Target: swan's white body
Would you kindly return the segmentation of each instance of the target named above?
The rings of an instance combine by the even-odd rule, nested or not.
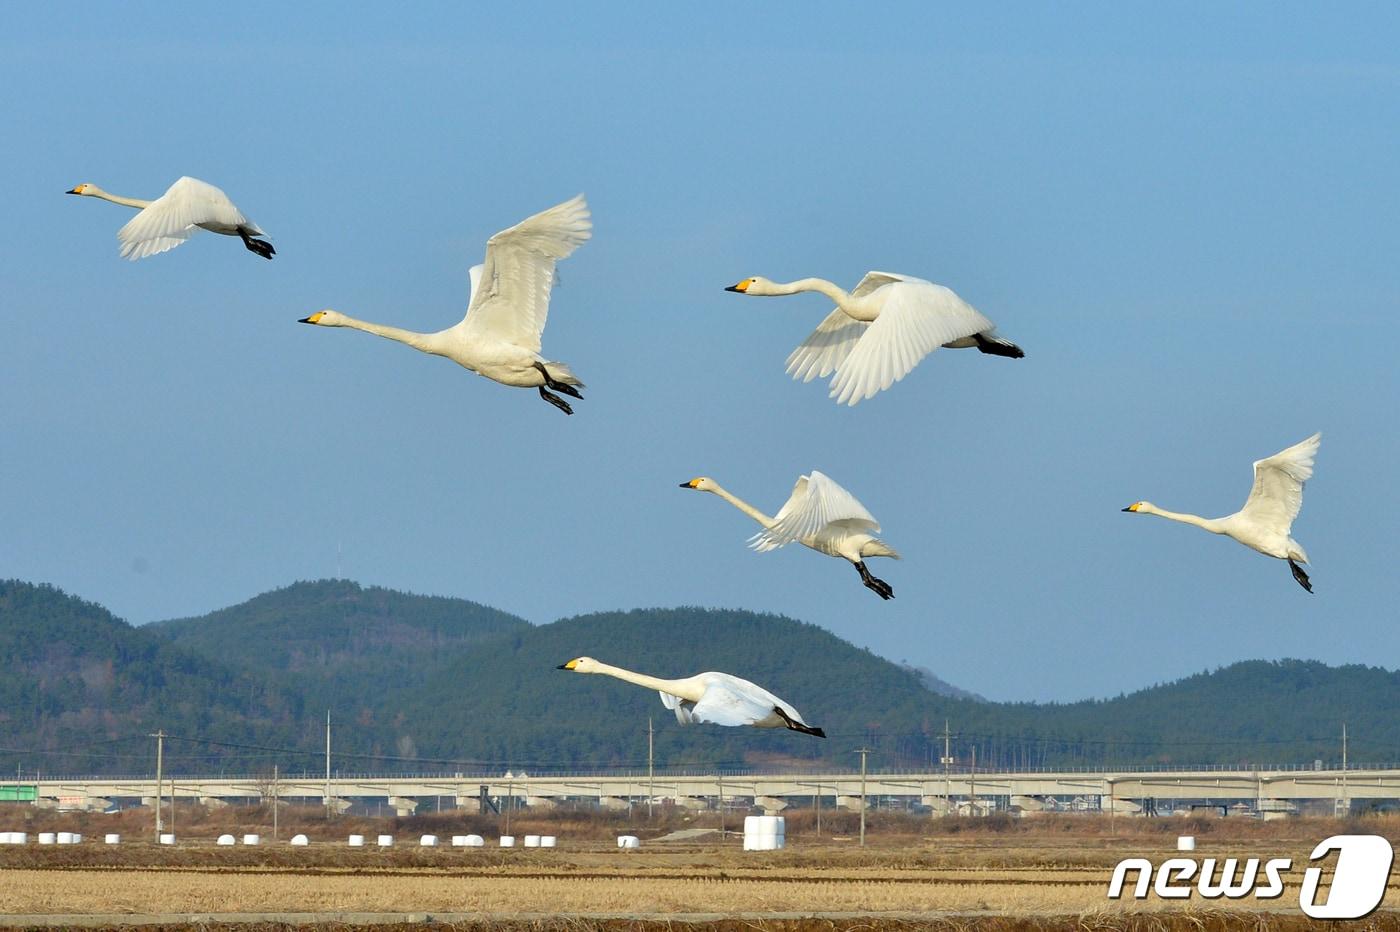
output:
[[[112,195],[94,184],[82,183],[66,193],[95,197],[140,210],[138,214],[117,232],[121,255],[133,261],[173,249],[201,229],[225,235],[242,237],[247,245],[252,237],[267,235],[237,208],[222,190],[208,183],[186,176],[179,179],[158,199],[150,201]],[[261,244],[267,252],[249,244],[248,249],[270,258],[273,251],[269,244]]]
[[[787,373],[803,382],[835,373],[830,384],[830,397],[851,406],[884,390],[907,375],[924,357],[938,348],[980,348],[983,352],[1019,358],[1024,355],[1018,346],[996,335],[993,323],[948,288],[919,278],[873,270],[849,293],[823,278],[808,278],[781,284],[759,277],[748,278],[725,290],[751,295],[770,296],[810,292],[822,293],[838,305],[788,358]]]
[[[445,357],[484,377],[509,386],[539,388],[546,399],[545,385],[583,386],[566,364],[545,359],[541,354],[541,336],[546,323],[551,292],[555,279],[555,262],[566,257],[590,237],[591,223],[585,198],[580,195],[490,237],[484,263],[469,269],[471,289],[466,316],[452,327],[433,333],[420,333],[358,320],[328,308],[301,321],[321,326],[353,328],[401,342],[423,352]]]
[[[900,559],[898,552],[874,535],[881,530],[878,522],[852,494],[821,472],[814,470],[808,475],[799,477],[789,498],[776,515],[771,517],[729,492],[711,478],[701,477],[682,483],[682,487],[710,492],[722,498],[760,524],[764,529],[749,539],[749,546],[759,552],[766,552],[796,542],[825,555],[845,559],[856,567],[866,584],[884,598],[893,597],[888,586],[870,576],[862,560],[866,557],[888,557]]]
[[[558,667],[580,673],[603,674],[643,687],[657,690],[665,707],[674,711],[680,724],[706,723],[728,726],[750,726],[762,728],[789,728],[825,738],[821,729],[809,726],[793,706],[754,683],[730,674],[719,672],[706,672],[682,679],[662,679],[616,667],[587,657],[580,657]]]
[[[1167,511],[1145,501],[1137,502],[1122,510],[1142,514],[1150,514],[1199,527],[1212,533],[1224,535],[1263,554],[1289,562],[1300,585],[1311,591],[1307,576],[1295,564],[1309,562],[1303,546],[1291,537],[1291,524],[1300,511],[1304,484],[1313,474],[1314,459],[1320,444],[1320,432],[1310,437],[1278,453],[1254,463],[1254,482],[1246,503],[1238,512],[1221,518],[1205,518],[1192,514]]]

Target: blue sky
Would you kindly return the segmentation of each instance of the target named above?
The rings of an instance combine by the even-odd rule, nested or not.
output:
[[[1291,656],[1396,666],[1397,513],[1387,492],[1396,456],[1400,66],[1391,7],[1078,5],[1074,8],[795,5],[418,7],[408,12],[330,5],[55,4],[12,7],[0,45],[7,221],[0,229],[0,575],[53,582],[137,622],[205,612],[295,580],[343,574],[368,584],[475,599],[541,622],[590,610],[684,603],[787,613],[997,699],[1066,699],[1107,695],[1246,658]],[[590,198],[596,235],[563,265],[543,346],[589,383],[574,418],[452,365],[366,335],[296,324],[320,307],[423,331],[455,323],[488,235],[582,190]],[[915,274],[953,287],[1028,351],[1023,361],[939,351],[889,392],[849,410],[783,374],[785,356],[830,309],[822,297],[744,298],[721,290],[744,276],[829,278],[850,288],[868,268]],[[830,474],[865,502],[905,560],[871,562],[898,597],[881,604],[845,565],[798,548],[757,556],[743,546],[754,526],[719,500],[676,488],[703,473],[768,511],[813,467]],[[1136,499],[1213,516],[1236,510],[1250,487],[1250,463],[1318,431],[1325,437],[1295,534],[1313,556],[1314,597],[1295,586],[1284,565],[1193,529],[1118,511]],[[183,173],[221,185],[278,247],[270,264],[212,233],[137,264],[119,259],[114,234],[129,210],[61,193],[84,180],[128,196],[155,197]],[[705,669],[704,632],[695,632],[695,668]]]

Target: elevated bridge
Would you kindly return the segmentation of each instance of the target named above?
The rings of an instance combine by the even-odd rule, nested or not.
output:
[[[1205,767],[1176,769],[1011,771],[978,773],[906,770],[868,773],[863,785],[859,772],[790,773],[657,771],[552,773],[544,775],[480,774],[366,775],[284,775],[274,782],[270,775],[165,778],[158,789],[154,776],[118,777],[71,776],[0,781],[0,798],[68,808],[104,808],[113,800],[140,799],[150,803],[159,795],[211,805],[297,799],[344,808],[353,800],[388,804],[402,813],[436,800],[439,807],[450,797],[452,807],[476,806],[482,797],[544,807],[562,801],[591,801],[613,807],[651,798],[668,798],[682,804],[707,807],[722,800],[751,801],[768,808],[807,803],[815,796],[858,808],[860,796],[914,801],[939,808],[1002,796],[1009,800],[1095,799],[1103,811],[1126,811],[1114,801],[1169,799],[1225,804],[1243,801],[1262,811],[1273,805],[1323,800],[1342,806],[1353,800],[1400,799],[1400,764],[1338,770],[1296,767],[1250,769]]]

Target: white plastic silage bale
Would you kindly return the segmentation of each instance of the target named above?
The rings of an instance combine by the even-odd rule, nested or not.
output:
[[[377,836],[377,845],[380,847],[392,847],[394,842],[393,835],[381,834]]]
[[[640,847],[640,839],[636,836],[626,835],[618,836],[618,847],[625,849],[634,849]]]
[[[420,847],[437,847],[439,842],[437,835],[426,834],[420,837]]]
[[[290,840],[290,845],[295,846],[309,846],[309,838],[304,834],[295,834]]]
[[[1194,851],[1196,848],[1196,841],[1194,836],[1179,836],[1177,840],[1177,851]]]
[[[23,832],[10,832],[11,839],[10,844],[24,845],[28,843],[28,834]]]
[[[499,836],[499,846],[504,848],[507,847],[514,847],[516,842],[515,836],[505,835]]]
[[[121,835],[117,833],[108,833],[104,835],[104,843],[110,845],[116,845],[121,843]]]
[[[174,845],[176,842],[176,836],[172,833],[161,833],[158,839],[160,845]]]
[[[463,835],[453,835],[451,838],[451,845],[454,847],[463,847],[467,845],[469,836]]]
[[[216,841],[216,845],[221,846],[234,846],[236,843],[236,839],[234,835],[230,834],[221,834]]]
[[[524,847],[531,848],[538,848],[540,845],[540,835],[526,835],[524,838]]]
[[[557,847],[557,836],[549,835],[540,836],[540,847],[545,848],[553,848]]]
[[[476,834],[469,834],[466,838],[466,845],[469,847],[484,847],[485,843],[484,837]]]
[[[37,838],[39,845],[50,845],[55,844],[55,833],[51,832],[39,832]]]
[[[347,845],[351,847],[363,847],[365,843],[365,837],[361,834],[351,834],[348,837]]]
[[[259,834],[245,834],[242,838],[242,844],[246,846],[256,846],[260,844],[261,838]]]

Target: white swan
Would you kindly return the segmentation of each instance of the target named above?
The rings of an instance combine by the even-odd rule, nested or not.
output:
[[[426,353],[443,356],[482,376],[505,385],[538,388],[540,396],[566,414],[574,413],[568,403],[547,388],[581,399],[576,387],[584,386],[565,363],[545,359],[539,353],[557,261],[566,257],[590,237],[591,223],[583,194],[535,215],[489,238],[484,263],[468,270],[471,289],[466,316],[453,327],[434,333],[420,333],[358,320],[327,308],[299,321],[320,326],[349,327],[401,342]]]
[[[1138,501],[1122,511],[1155,515],[1199,527],[1216,534],[1223,534],[1263,554],[1287,561],[1295,580],[1309,592],[1313,592],[1308,574],[1297,564],[1309,562],[1301,545],[1290,536],[1291,525],[1301,507],[1304,484],[1312,475],[1314,458],[1320,444],[1320,432],[1278,453],[1254,463],[1254,483],[1246,503],[1240,511],[1221,518],[1211,519],[1163,510],[1146,501]]]
[[[750,277],[724,290],[751,295],[788,295],[800,292],[818,292],[832,299],[838,305],[788,358],[786,372],[804,382],[833,373],[829,396],[851,406],[888,388],[911,371],[924,356],[939,348],[976,348],[985,353],[1015,358],[1025,356],[1020,347],[996,335],[995,325],[948,288],[918,278],[872,270],[849,294],[834,284],[818,277],[778,284],[762,277]]]
[[[269,260],[276,252],[270,243],[252,237],[267,235],[237,208],[220,188],[190,177],[181,177],[158,199],[150,201],[113,195],[93,184],[80,184],[65,193],[93,197],[141,210],[138,214],[118,231],[117,236],[121,244],[121,255],[133,261],[167,251],[183,243],[199,229],[241,238],[247,249]]]
[[[705,723],[729,726],[782,727],[823,738],[825,734],[821,728],[809,726],[794,707],[756,684],[736,676],[720,672],[705,672],[684,679],[670,680],[653,677],[606,664],[589,657],[579,657],[560,665],[557,669],[612,676],[621,680],[658,691],[666,708],[673,709],[680,724]]]
[[[879,524],[854,496],[821,472],[814,470],[808,475],[799,477],[788,500],[774,517],[770,517],[726,490],[711,478],[701,477],[679,484],[684,488],[710,492],[724,499],[765,528],[749,540],[750,547],[760,552],[767,552],[794,541],[826,555],[845,559],[855,566],[865,586],[886,600],[893,598],[892,586],[870,574],[863,557],[888,557],[900,559],[899,553],[871,533],[880,531]]]

